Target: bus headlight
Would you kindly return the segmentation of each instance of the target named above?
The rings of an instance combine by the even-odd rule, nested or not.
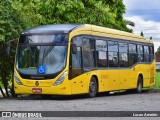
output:
[[[14,77],[16,81],[17,84],[19,85],[23,85],[21,81],[19,79],[16,73],[14,73]]]
[[[56,80],[56,83],[55,81],[54,86],[61,84],[62,84],[62,83],[67,75],[68,75],[68,71],[65,72],[60,76],[58,80]]]

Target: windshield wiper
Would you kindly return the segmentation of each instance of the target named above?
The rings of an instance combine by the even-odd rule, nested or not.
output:
[[[48,56],[48,55],[53,49],[56,43],[52,44],[54,45],[48,47],[48,48],[44,50],[42,64],[44,62],[44,58]]]
[[[44,50],[43,57],[43,58],[47,57],[50,52],[51,52],[54,47],[55,46],[49,46],[51,47],[47,48],[47,50]]]

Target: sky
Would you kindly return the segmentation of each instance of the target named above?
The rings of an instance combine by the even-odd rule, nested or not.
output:
[[[157,51],[157,49],[160,45],[160,0],[123,0],[123,2],[126,7],[126,14],[124,14],[124,18],[127,20],[133,21],[135,24],[134,28],[128,25],[129,28],[133,29],[134,32],[133,33],[140,35],[141,31],[143,31],[144,35],[145,38],[148,39],[152,36],[153,42],[154,40],[155,51]]]

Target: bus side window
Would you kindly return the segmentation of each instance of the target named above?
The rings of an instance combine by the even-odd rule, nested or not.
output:
[[[136,45],[134,44],[129,44],[129,66],[131,66],[135,64],[136,62],[137,64],[138,59],[137,50],[136,49]]]
[[[92,69],[90,68],[95,67],[94,56],[94,51],[91,50],[87,47],[83,47],[83,64],[84,68],[89,68]]]
[[[92,39],[90,39],[86,37],[84,37],[82,41],[83,41],[82,44],[83,45],[82,50],[83,58],[83,62],[84,72],[86,68],[86,70],[88,70],[93,68],[94,66],[95,68],[95,53],[93,45],[94,47],[94,40]]]
[[[144,54],[143,56],[144,52],[143,47],[142,45],[137,45],[138,58],[138,62],[143,62],[144,60]]]
[[[82,57],[81,53],[82,49],[83,48],[79,47],[82,43],[82,41],[81,36],[79,36],[74,38],[73,37],[72,42],[77,45],[77,53],[75,54],[72,53],[72,49],[71,51],[70,54],[71,52],[70,59],[70,64],[69,75],[69,79],[75,78],[76,77],[82,74],[83,73],[82,70]]]
[[[81,52],[81,47],[80,47],[82,44],[82,36],[76,36],[78,37],[74,37],[72,40],[72,43],[75,44],[76,44],[77,48],[77,53],[75,54],[72,53],[72,49],[71,52],[71,65],[70,65],[72,69],[78,69],[82,68],[82,66],[81,59],[82,61]]]
[[[122,67],[128,67],[128,47],[127,43],[119,43],[119,66]]]
[[[144,46],[144,62],[149,62],[149,46]]]
[[[153,46],[148,47],[150,48],[149,51],[150,56],[149,54],[149,57],[151,63],[154,59],[154,51]]]
[[[118,43],[113,41],[108,41],[108,55],[109,63],[109,67],[118,67]]]
[[[108,62],[107,57],[107,41],[101,40],[96,40],[96,47],[97,61],[97,66],[100,67],[107,67],[108,65],[108,64],[107,60]]]
[[[72,63],[71,67],[73,68],[71,69],[77,69],[81,68],[81,51],[80,47],[77,47],[77,53],[75,54],[72,53],[72,57],[70,58],[72,58],[72,62],[70,63]]]

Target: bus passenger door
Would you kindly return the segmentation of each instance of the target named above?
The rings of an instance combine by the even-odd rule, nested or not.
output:
[[[83,37],[83,38],[78,40],[77,42],[79,42],[81,40],[81,44],[79,46],[81,47],[77,47],[77,54],[71,54],[70,71],[71,83],[72,89],[71,93],[74,94],[87,93],[89,89],[90,75],[91,71],[95,65],[94,58],[94,40],[91,39],[86,37]]]
[[[85,88],[83,81],[85,78],[83,72],[82,66],[82,62],[81,49],[82,49],[81,47],[77,47],[77,51],[76,55],[75,53],[73,54],[71,50],[70,65],[69,74],[69,78],[71,85],[72,89],[71,87],[71,93],[74,94],[84,93],[85,91],[84,86]]]

